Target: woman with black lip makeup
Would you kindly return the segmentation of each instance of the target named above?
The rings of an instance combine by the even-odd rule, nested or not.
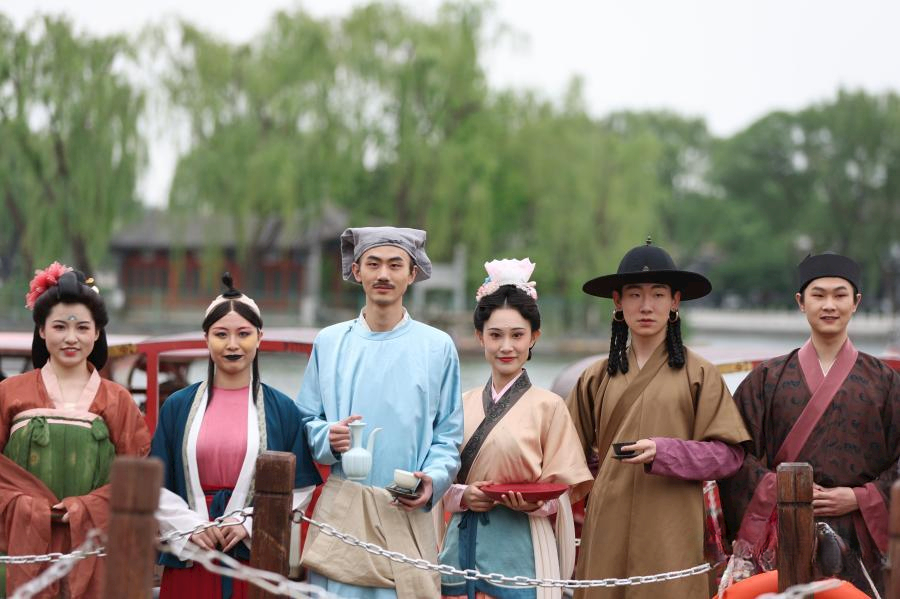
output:
[[[228,290],[214,300],[207,309],[202,326],[209,351],[208,379],[171,394],[162,407],[150,454],[161,459],[165,465],[164,487],[157,516],[162,534],[177,530],[189,530],[218,517],[252,506],[256,457],[264,450],[293,452],[296,456],[294,508],[303,508],[308,503],[314,486],[321,482],[310,455],[300,414],[291,398],[259,381],[258,350],[263,334],[262,320],[259,308],[253,300],[235,289],[228,272],[222,278]],[[243,522],[231,516],[223,528],[211,527],[174,543],[175,554],[162,555],[159,562],[165,566],[160,593],[161,598],[225,599],[246,597],[247,583],[210,573],[201,566],[188,564],[192,550],[220,550],[242,561],[249,561],[252,516]]]

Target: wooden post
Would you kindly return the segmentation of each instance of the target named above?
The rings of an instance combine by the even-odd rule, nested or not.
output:
[[[887,568],[886,575],[888,591],[886,597],[888,599],[900,599],[900,481],[896,481],[892,486],[891,491],[891,496],[889,526],[889,564]]]
[[[289,567],[291,515],[295,474],[295,457],[293,453],[266,451],[258,457],[256,465],[253,523],[250,566],[288,576]],[[249,591],[249,599],[275,599],[276,596],[250,584]]]
[[[163,475],[163,467],[161,461],[155,458],[117,457],[114,462],[111,471],[110,517],[106,548],[105,599],[118,599],[124,597],[150,599],[152,592],[156,541],[158,534],[158,526],[154,514],[158,504]]]
[[[778,591],[782,592],[791,586],[808,583],[814,581],[813,556],[815,533],[812,505],[813,475],[812,467],[806,463],[782,463],[777,467],[778,535],[777,564],[778,576]]]

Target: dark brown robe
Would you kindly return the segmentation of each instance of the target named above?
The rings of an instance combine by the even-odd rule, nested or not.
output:
[[[828,523],[845,540],[854,555],[861,555],[880,592],[884,592],[881,556],[886,551],[889,490],[897,475],[897,462],[900,457],[900,375],[878,359],[860,352],[850,373],[813,430],[795,461],[811,463],[815,483],[827,487],[853,487],[861,510],[836,518],[817,518]],[[775,456],[811,397],[811,391],[803,374],[797,349],[789,354],[769,360],[755,368],[736,391],[735,400],[753,439],[749,447],[741,470],[731,479],[719,482],[728,535],[733,539],[738,536],[742,520],[760,481],[777,467]],[[865,592],[871,592],[856,558],[847,559],[839,577],[852,582]]]
[[[580,579],[621,578],[680,570],[704,564],[704,520],[703,483],[650,474],[640,465],[626,464],[609,457],[601,456],[600,468],[588,500],[575,577]],[[633,441],[653,437],[660,437],[739,444],[749,438],[729,392],[715,366],[694,352],[686,349],[686,363],[682,369],[673,369],[666,364],[665,344],[661,344],[642,368],[659,370],[635,402],[633,410],[623,419],[612,441]],[[640,372],[633,351],[628,358],[632,367],[628,373],[608,376],[605,359],[585,369],[567,401],[586,456],[603,436],[616,404]],[[697,575],[675,580],[635,586],[578,590],[575,596],[580,599],[644,599],[708,597],[707,575]]]

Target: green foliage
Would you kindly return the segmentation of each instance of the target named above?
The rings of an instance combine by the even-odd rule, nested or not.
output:
[[[859,92],[840,91],[836,99],[795,113],[776,112],[766,116],[715,148],[712,180],[717,186],[723,209],[714,213],[732,221],[725,236],[715,235],[724,257],[715,272],[724,279],[719,283],[733,291],[755,294],[755,301],[768,304],[774,296],[790,297],[786,290],[793,289],[793,268],[807,253],[830,250],[851,255],[866,266],[869,297],[889,296],[894,292],[897,265],[891,257],[900,224],[900,165],[900,141],[900,100],[894,93],[878,97]]]
[[[111,230],[136,211],[135,180],[144,160],[144,143],[136,126],[144,111],[144,97],[123,74],[136,64],[135,46],[148,51],[159,64],[174,127],[186,126],[190,143],[178,163],[168,203],[186,219],[218,212],[233,218],[243,259],[251,267],[268,241],[259,216],[313,222],[325,205],[344,208],[354,225],[393,224],[427,229],[432,259],[448,260],[459,243],[469,250],[468,285],[472,290],[483,277],[482,263],[492,258],[528,256],[536,262],[540,296],[563,313],[554,317],[571,330],[594,325],[599,304],[580,292],[585,280],[614,270],[622,254],[650,234],[684,266],[707,272],[714,284],[713,303],[729,296],[752,307],[790,303],[794,266],[809,251],[835,250],[855,256],[866,266],[866,294],[896,299],[900,216],[900,97],[841,91],[833,99],[796,112],[772,112],[729,138],[715,139],[703,120],[666,112],[617,112],[600,119],[586,111],[581,80],[574,79],[561,102],[552,102],[533,92],[489,89],[481,64],[484,45],[500,33],[488,30],[490,4],[446,4],[433,19],[422,19],[393,4],[370,4],[340,19],[316,19],[299,9],[276,13],[266,30],[247,44],[231,44],[186,23],[156,30],[149,45],[117,37],[92,38],[76,34],[64,19],[37,19],[20,32],[0,16],[0,194],[8,219],[0,219],[0,281],[61,256],[88,270],[105,256]],[[212,233],[207,260],[222,259]]]
[[[0,15],[0,144],[0,190],[8,219],[3,226],[9,241],[0,247],[1,279],[62,258],[89,273],[106,254],[112,230],[137,211],[139,204],[135,196],[135,179],[144,159],[144,145],[136,127],[143,110],[143,96],[127,80],[124,71],[133,54],[129,42],[121,37],[93,38],[76,34],[68,20],[48,17],[33,20],[21,31],[16,32],[9,21]]]

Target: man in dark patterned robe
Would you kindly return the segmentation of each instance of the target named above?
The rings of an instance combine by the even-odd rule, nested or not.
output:
[[[897,477],[897,464],[900,453],[900,375],[878,359],[856,350],[847,336],[847,324],[859,305],[859,266],[848,258],[831,253],[808,257],[799,265],[800,291],[795,296],[811,327],[811,337],[802,348],[758,365],[740,386],[734,397],[752,438],[741,470],[732,478],[720,482],[728,532],[733,536],[735,556],[758,571],[775,568],[775,469],[780,462],[809,462],[814,470],[813,510],[817,521],[829,523],[849,548],[838,576],[870,594],[873,583],[883,595],[882,557],[887,551],[890,486]]]

